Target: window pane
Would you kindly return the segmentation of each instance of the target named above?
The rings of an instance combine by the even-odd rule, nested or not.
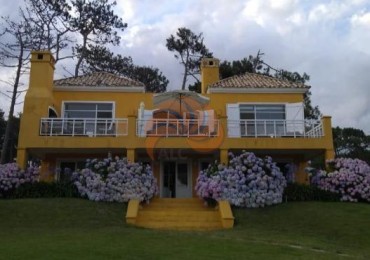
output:
[[[240,105],[240,112],[253,112],[254,110],[254,106],[250,105]]]
[[[113,116],[113,104],[111,103],[88,103],[68,102],[70,103],[65,103],[64,110],[64,116],[68,118],[112,118]]]
[[[84,161],[78,161],[77,164],[77,169],[75,170],[80,170],[85,168],[86,166],[86,162]]]
[[[200,165],[200,170],[204,171],[204,170],[208,169],[208,168],[210,164],[210,162],[201,162]]]
[[[251,120],[255,119],[254,117],[254,113],[241,113],[240,115],[240,119]]]
[[[100,110],[97,114],[97,118],[112,118],[112,112],[100,112]]]
[[[276,120],[284,120],[285,118],[285,106],[283,105],[240,105],[240,119],[249,120],[259,119],[260,120],[269,120],[267,119]]]
[[[241,105],[240,108],[240,119],[248,120],[252,120],[256,118],[255,117],[254,106],[252,105]]]
[[[273,112],[271,113],[278,112],[285,112],[285,108],[284,105],[257,105],[256,107],[256,111],[259,112]]]
[[[96,110],[96,104],[90,103],[66,103],[65,106],[65,110]]]
[[[105,103],[101,104],[98,104],[98,110],[112,110],[113,104],[109,103]]]
[[[95,111],[66,111],[65,113],[65,117],[68,118],[95,118]]]
[[[177,166],[178,170],[177,175],[177,180],[179,184],[186,185],[187,187],[188,183],[188,169],[187,164],[183,163],[179,163]]]
[[[258,105],[260,106],[256,106],[256,118],[259,119],[271,119],[275,120],[280,119],[284,120],[285,118],[285,106],[283,105]]]
[[[263,120],[264,119],[282,120],[286,119],[285,118],[285,113],[259,113],[257,112],[256,118],[259,119]]]

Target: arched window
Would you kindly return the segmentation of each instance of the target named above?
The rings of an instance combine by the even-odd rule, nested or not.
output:
[[[58,115],[55,109],[54,108],[49,106],[48,111],[48,117],[51,118],[57,118],[58,116]]]

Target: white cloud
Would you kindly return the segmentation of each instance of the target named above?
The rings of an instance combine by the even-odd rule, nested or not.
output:
[[[117,13],[125,20],[123,21],[128,21],[132,20],[136,17],[137,17],[135,13],[135,3],[138,3],[134,1],[118,1],[117,6]]]
[[[365,27],[370,28],[370,12],[360,12],[362,13],[354,14],[351,18],[352,27],[353,26],[361,26]]]
[[[292,20],[288,18],[295,15],[297,20],[297,13],[293,13],[297,10],[297,0],[286,0],[276,1],[272,0],[266,1],[253,0],[249,0],[245,5],[242,13],[247,20],[251,20],[260,26],[264,28],[272,27],[278,28],[279,31],[283,33],[287,31],[286,27],[290,20]]]

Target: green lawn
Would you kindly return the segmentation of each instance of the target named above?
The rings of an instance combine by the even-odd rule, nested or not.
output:
[[[320,259],[357,258],[370,259],[370,204],[330,203],[308,202],[284,204],[268,208],[251,210],[242,209],[234,210],[234,214],[237,220],[234,230],[206,232],[184,232],[148,230],[127,226],[124,221],[125,205],[113,203],[96,203],[80,199],[22,199],[20,200],[0,200],[0,259],[177,259],[277,259]]]

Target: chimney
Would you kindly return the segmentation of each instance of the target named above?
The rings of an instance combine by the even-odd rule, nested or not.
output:
[[[220,61],[218,59],[214,58],[203,58],[201,62],[201,94],[206,94],[208,90],[209,85],[210,85],[218,81],[219,81],[219,65]]]
[[[27,94],[37,94],[42,95],[42,92],[51,93],[53,85],[55,60],[53,56],[50,51],[31,51],[31,65],[30,74],[29,89]]]
[[[20,130],[18,140],[17,163],[23,168],[27,167],[28,153],[26,150],[27,147],[34,147],[38,142],[40,130],[40,118],[44,117],[48,117],[48,108],[54,104],[54,101],[52,93],[54,73],[54,67],[55,61],[50,51],[31,51],[31,64],[29,86],[25,97],[23,111],[20,123]]]

